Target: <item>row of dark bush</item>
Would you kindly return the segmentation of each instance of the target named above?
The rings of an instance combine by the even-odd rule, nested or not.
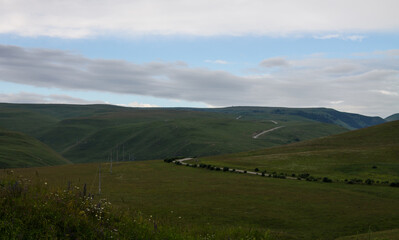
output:
[[[266,169],[260,172],[259,168],[255,168],[254,171],[261,174],[259,175],[276,178],[286,179],[289,175],[291,178],[295,178],[299,180],[314,181],[319,181],[332,184],[333,180],[327,177],[316,177],[312,176],[308,173],[303,173],[297,174],[293,173],[290,175],[286,173],[280,173],[274,172],[267,174]],[[343,182],[350,184],[368,184],[366,185],[379,184],[388,185],[392,187],[399,187],[399,182],[393,182],[389,183],[388,181],[375,181],[372,179],[368,179],[364,180],[356,178],[351,179],[345,179]],[[201,163],[199,164],[185,164],[186,166],[191,167],[197,167],[206,169],[211,170],[228,172],[229,171],[233,172],[237,172],[236,169],[231,169],[228,167],[223,167],[223,168],[215,166],[208,164]],[[181,159],[181,157],[174,158],[170,158],[163,160],[168,163],[172,162],[177,159]],[[182,163],[178,161],[174,163],[178,165],[183,165]],[[245,169],[243,172],[240,171],[239,173],[248,173]],[[335,181],[342,182],[338,180]]]
[[[391,182],[391,183],[388,181],[376,181],[372,179],[368,179],[364,180],[356,178],[352,178],[354,179],[345,179],[344,182],[348,184],[365,184],[369,185],[376,184],[388,185],[392,187],[399,187],[399,182]]]

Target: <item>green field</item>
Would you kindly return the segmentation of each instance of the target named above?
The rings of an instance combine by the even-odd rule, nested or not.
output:
[[[33,166],[47,166],[65,164],[71,163],[53,150],[41,142],[31,137],[21,133],[10,131],[0,129],[0,168],[32,167]]]
[[[202,158],[200,163],[210,164],[220,166],[226,166],[239,169],[254,170],[255,167],[262,171],[293,174],[307,173],[317,177],[327,177],[337,180],[342,180],[355,178],[359,178],[363,180],[372,179],[375,181],[399,181],[399,121],[395,121],[363,129],[332,136],[302,142],[279,147],[221,156]]]
[[[234,228],[271,230],[286,239],[334,239],[338,237],[373,231],[382,231],[399,227],[399,192],[397,188],[382,186],[352,185],[340,183],[328,183],[286,180],[269,178],[179,166],[158,161],[144,161],[146,162],[118,163],[113,165],[113,174],[109,173],[109,164],[102,164],[102,195],[97,197],[106,198],[123,211],[140,211],[146,216],[152,216],[158,219],[160,223],[179,227],[182,231],[189,229],[194,233],[203,231],[210,226],[217,229]],[[98,193],[98,164],[76,164],[71,165],[13,170],[15,174],[34,179],[44,179],[52,188],[66,187],[69,181],[80,187],[87,183],[89,192]]]

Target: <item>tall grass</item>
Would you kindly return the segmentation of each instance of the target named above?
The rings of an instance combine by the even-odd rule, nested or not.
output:
[[[216,229],[211,227],[203,228],[199,227],[191,231],[187,229],[182,230],[177,226],[172,226],[164,223],[160,224],[152,216],[146,217],[139,213],[133,215],[114,211],[111,203],[104,199],[86,193],[85,187],[69,186],[65,189],[51,190],[48,183],[43,180],[34,181],[24,178],[18,178],[14,176],[12,171],[8,171],[8,175],[0,180],[0,236],[4,239],[139,239],[247,239],[277,239],[268,232],[244,229]]]

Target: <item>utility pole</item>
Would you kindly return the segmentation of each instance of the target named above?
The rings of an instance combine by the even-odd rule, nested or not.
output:
[[[113,164],[112,159],[112,153],[111,151],[111,155],[110,162],[111,160],[110,169],[110,173],[112,173],[112,162]]]
[[[101,193],[101,163],[99,163],[99,196]]]
[[[122,161],[126,160],[124,158],[124,143],[123,146],[123,152]]]

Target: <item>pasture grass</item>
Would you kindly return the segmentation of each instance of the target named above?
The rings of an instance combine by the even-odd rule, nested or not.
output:
[[[145,217],[151,216],[162,224],[174,226],[181,231],[189,231],[195,235],[206,232],[208,228],[219,229],[251,229],[270,232],[282,239],[334,239],[338,237],[373,231],[382,231],[399,227],[399,192],[397,188],[382,186],[351,185],[339,183],[328,183],[286,180],[208,170],[167,164],[161,161],[146,161],[144,162],[130,162],[114,163],[112,173],[109,172],[109,164],[102,164],[102,195],[97,197],[108,199],[118,211],[124,211],[133,214],[140,210]],[[96,194],[98,190],[98,164],[76,164],[61,166],[24,169],[14,169],[15,174],[34,179],[36,177],[48,183],[50,188],[66,187],[69,181],[81,188],[86,182],[88,192]]]

